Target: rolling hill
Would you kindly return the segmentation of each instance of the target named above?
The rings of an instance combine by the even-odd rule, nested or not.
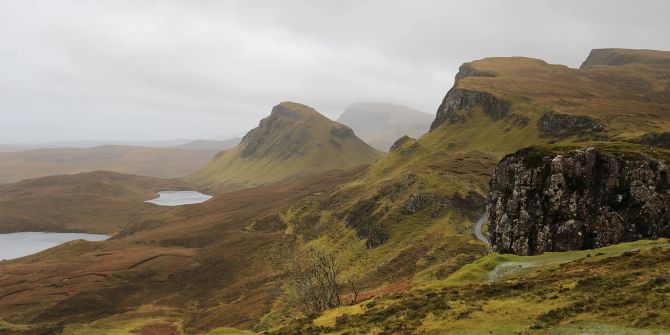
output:
[[[0,184],[15,182],[23,179],[34,178],[58,174],[70,174],[100,170],[104,170],[162,178],[176,178],[192,173],[208,163],[214,155],[226,147],[208,148],[177,147],[173,148],[159,148],[132,146],[107,145],[90,148],[64,148],[40,149],[12,152],[0,152]]]
[[[388,151],[393,143],[399,138],[405,135],[412,137],[419,137],[428,131],[430,124],[434,119],[434,115],[422,112],[400,105],[385,103],[359,103],[348,107],[342,115],[338,118],[337,122],[344,124],[352,128],[356,135],[378,150]]]
[[[235,333],[227,327],[272,334],[320,333],[403,334],[521,333],[526,334],[585,333],[661,334],[669,330],[668,240],[638,241],[589,250],[527,256],[491,254],[488,246],[471,235],[474,222],[485,215],[491,177],[500,159],[528,146],[559,148],[606,145],[610,151],[637,150],[643,142],[665,147],[664,137],[670,130],[670,69],[656,52],[616,49],[605,56],[594,50],[581,70],[524,57],[488,58],[464,64],[439,108],[429,133],[418,139],[404,137],[395,142],[390,152],[366,167],[320,173],[310,170],[317,158],[332,163],[335,157],[318,156],[316,148],[327,147],[329,155],[340,152],[326,142],[334,137],[343,148],[361,148],[359,139],[339,136],[350,132],[302,105],[283,103],[235,148],[219,155],[209,166],[186,179],[203,186],[224,185],[234,179],[248,188],[223,193],[203,204],[153,212],[140,212],[111,241],[70,243],[33,256],[0,263],[0,329],[18,333],[94,334],[114,331],[150,333],[151,329],[164,329],[163,333]],[[341,295],[345,306],[316,313],[303,313],[296,303],[289,268],[311,250],[322,250],[335,258],[347,283]],[[271,181],[304,173],[304,169],[313,172],[278,184]],[[298,165],[288,165],[288,159],[302,162]]]
[[[232,149],[218,154],[212,162],[195,173],[185,178],[185,180],[205,188],[234,189],[276,182],[295,177],[318,174],[326,171],[348,169],[361,165],[369,164],[382,155],[380,153],[355,136],[350,128],[330,120],[308,106],[291,102],[283,102],[273,108],[270,116],[261,120],[259,126],[246,134],[239,145]]]
[[[115,234],[131,221],[131,217],[138,212],[157,208],[142,202],[156,197],[159,190],[177,190],[187,185],[175,180],[168,180],[103,171],[95,171],[71,175],[59,175],[23,180],[19,182],[0,186],[0,233],[29,231],[70,232],[81,232]]]

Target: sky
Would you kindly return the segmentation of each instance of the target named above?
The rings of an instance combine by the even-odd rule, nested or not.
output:
[[[453,78],[461,63],[492,56],[528,56],[577,68],[593,48],[617,47],[670,50],[670,1],[619,1],[469,0],[465,1],[325,0],[240,1],[100,0],[0,0],[0,143],[88,140],[165,140],[177,138],[223,138],[249,130],[279,102],[288,100],[307,104],[335,120],[348,105],[359,102],[385,102],[401,104],[433,114],[453,82]]]

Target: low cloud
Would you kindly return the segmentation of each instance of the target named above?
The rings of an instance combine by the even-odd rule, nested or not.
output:
[[[204,138],[236,133],[252,128],[278,101],[291,100],[306,103],[335,119],[350,103],[361,101],[383,101],[403,104],[428,112],[434,112],[451,83],[460,63],[489,56],[525,55],[577,67],[592,48],[614,47],[670,49],[668,12],[670,3],[663,1],[412,1],[74,1],[0,1],[0,142],[13,142],[88,139],[137,139]]]

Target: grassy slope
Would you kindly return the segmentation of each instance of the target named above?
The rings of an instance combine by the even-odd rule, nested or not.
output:
[[[527,281],[531,293],[543,292],[541,286],[549,282],[554,292],[574,278],[582,279],[593,268],[605,277],[604,287],[615,289],[619,275],[637,275],[626,258],[612,257],[600,265],[571,263],[575,270],[553,282],[553,273],[533,272],[511,284],[503,280],[496,284],[494,295],[477,279],[450,277],[487,252],[486,247],[470,237],[471,223],[485,211],[481,199],[487,190],[489,178],[499,158],[522,147],[545,144],[556,139],[541,137],[535,122],[548,105],[561,104],[562,99],[552,100],[553,91],[570,101],[563,113],[580,113],[595,108],[589,115],[598,118],[617,113],[619,106],[603,100],[618,99],[619,89],[608,88],[609,78],[597,85],[603,97],[594,103],[561,93],[571,85],[579,98],[596,84],[577,75],[565,75],[578,70],[545,64],[535,59],[485,59],[476,63],[498,73],[499,77],[463,78],[457,85],[502,95],[512,101],[512,112],[524,115],[531,120],[523,128],[506,119],[493,122],[480,107],[473,108],[463,124],[442,125],[417,141],[407,140],[395,151],[379,160],[352,180],[351,175],[328,184],[321,178],[308,188],[303,185],[266,186],[220,196],[202,205],[172,210],[162,215],[139,218],[139,224],[113,243],[104,243],[100,252],[123,257],[129,264],[138,259],[112,248],[133,246],[142,250],[142,258],[162,252],[192,252],[196,255],[190,267],[180,268],[183,260],[171,258],[129,271],[122,267],[108,270],[110,288],[101,293],[91,291],[90,284],[74,284],[67,289],[87,297],[98,295],[109,298],[121,287],[129,298],[118,303],[124,311],[137,309],[142,303],[166,306],[179,316],[187,332],[205,331],[221,326],[266,329],[289,323],[289,329],[309,327],[311,318],[293,323],[285,318],[293,315],[282,290],[284,265],[298,252],[310,246],[325,248],[337,254],[347,276],[354,277],[365,290],[363,297],[386,296],[378,299],[381,305],[360,317],[340,322],[350,328],[375,331],[373,324],[395,327],[405,326],[437,333],[448,332],[452,323],[463,327],[484,326],[487,316],[482,310],[492,308],[493,320],[512,319],[515,323],[507,329],[527,329],[538,321],[549,323],[558,311],[540,319],[541,315],[564,305],[552,305],[550,297],[527,295],[522,289]],[[637,99],[649,102],[642,110],[655,112],[634,117],[635,127],[620,128],[614,120],[607,131],[612,138],[622,138],[652,129],[664,130],[667,114],[653,91],[641,90]],[[48,288],[35,288],[35,292],[12,294],[12,301],[0,298],[1,318],[20,325],[36,314],[34,308],[46,308],[33,300]],[[664,262],[664,251],[652,251],[650,257],[640,254],[631,260],[640,260],[643,279],[647,284],[653,275],[666,275],[650,268],[649,261]],[[647,79],[648,72],[633,64],[631,69],[597,67],[594,71],[610,74],[630,71],[627,76],[638,76],[653,83],[644,87],[662,87],[654,78]],[[360,233],[360,227],[385,234],[385,242],[366,249],[366,236]],[[69,324],[88,323],[95,317],[79,317],[78,312],[53,318]],[[649,319],[646,327],[664,326],[665,314],[641,315]],[[0,276],[6,291],[28,285]],[[28,277],[30,287],[44,287],[51,282],[40,278]],[[74,259],[88,265],[95,257],[82,251]],[[589,320],[612,322],[617,318],[593,313]],[[620,294],[640,295],[628,284],[621,286]],[[535,85],[557,85],[555,90],[550,87],[531,95]],[[340,312],[326,312],[324,323],[332,322]],[[361,305],[345,310],[351,314],[369,310]],[[19,261],[11,264],[13,271],[23,271],[25,264]],[[575,144],[577,138],[560,139],[557,144]],[[484,264],[509,260],[506,255],[497,260],[483,259]],[[638,104],[631,97],[621,101],[629,107]],[[111,280],[132,276],[134,284]],[[433,311],[447,315],[426,321]],[[525,312],[532,314],[528,320],[516,316]],[[172,278],[166,282],[154,280],[154,276]],[[59,298],[71,303],[78,300],[68,296]],[[422,285],[442,285],[445,290],[426,287]],[[506,306],[522,309],[512,315]],[[65,277],[80,267],[63,271]],[[559,302],[567,304],[574,300],[559,298]],[[581,102],[589,104],[589,109],[578,107]],[[650,309],[643,303],[638,305],[646,312]],[[408,314],[407,310],[417,310],[419,314]],[[539,75],[543,79],[529,85]],[[585,286],[579,294],[593,288]],[[515,86],[522,94],[511,91]],[[51,306],[49,311],[62,310]]]
[[[360,278],[364,284],[374,287],[409,281],[415,285],[445,277],[486,251],[480,243],[472,240],[469,232],[476,215],[484,212],[483,206],[468,210],[456,206],[454,202],[438,211],[434,203],[417,213],[403,214],[403,206],[417,193],[438,194],[443,197],[464,196],[471,191],[484,196],[488,189],[488,180],[497,161],[505,155],[530,145],[593,145],[572,137],[556,139],[542,136],[536,122],[547,109],[566,114],[584,115],[607,122],[607,135],[614,140],[632,138],[649,131],[668,131],[670,123],[670,95],[666,95],[670,82],[657,71],[644,65],[632,64],[622,68],[597,67],[587,70],[576,70],[528,58],[493,58],[469,63],[476,70],[497,73],[497,77],[466,77],[457,83],[457,89],[488,92],[512,102],[511,113],[527,117],[529,121],[525,126],[515,125],[513,118],[493,122],[480,105],[469,112],[464,123],[444,124],[416,141],[406,141],[403,146],[375,163],[359,179],[340,187],[323,203],[306,202],[295,206],[288,214],[289,222],[294,221],[298,227],[316,227],[316,234],[304,228],[304,246],[319,246],[336,252],[344,265],[346,274]],[[372,209],[359,215],[368,217],[369,226],[376,226],[388,234],[388,241],[370,251],[346,223],[346,215],[352,213],[361,199],[372,201]],[[626,144],[609,144],[613,150],[641,148]],[[283,315],[282,305],[278,304],[276,314]]]
[[[231,150],[221,153],[209,164],[184,180],[206,187],[213,188],[220,186],[231,188],[239,188],[276,182],[292,177],[318,174],[329,170],[348,169],[361,165],[369,164],[382,155],[355,136],[339,137],[332,134],[332,129],[344,127],[326,118],[308,106],[284,101],[273,109],[273,114],[262,122],[273,122],[271,131],[261,127],[252,130],[241,143]],[[253,155],[245,156],[246,149],[259,143]]]
[[[320,316],[297,320],[290,325],[271,331],[278,334],[304,333],[321,333],[438,334],[582,334],[586,331],[590,334],[665,334],[670,326],[670,272],[667,267],[670,257],[670,244],[666,240],[627,243],[594,250],[546,254],[537,256],[491,255],[482,258],[462,268],[443,280],[430,282],[408,291],[365,301],[356,305],[332,310]]]
[[[17,183],[0,186],[0,232],[33,231],[116,233],[138,212],[161,210],[142,201],[157,197],[157,191],[178,189],[186,186],[180,181],[130,175],[104,171],[97,171],[72,175],[60,175],[24,180]]]
[[[174,178],[183,176],[195,171],[208,163],[218,150],[198,150],[187,148],[157,148],[126,146],[101,146],[88,149],[67,148],[59,149],[43,149],[15,152],[0,153],[0,184],[16,182],[20,180],[58,174],[71,174],[99,170],[104,170],[163,178]]]
[[[0,320],[14,324],[6,327],[28,327],[26,331],[64,328],[76,334],[93,329],[100,333],[117,331],[122,334],[126,331],[152,323],[169,323],[178,325],[190,333],[206,331],[226,325],[249,329],[269,310],[280,285],[284,262],[290,259],[294,238],[284,233],[285,226],[277,214],[283,212],[289,205],[310,194],[322,193],[351,178],[361,170],[334,172],[304,179],[298,182],[270,185],[220,195],[202,204],[136,212],[133,221],[111,240],[99,243],[78,241],[63,245],[29,257],[0,263]]]

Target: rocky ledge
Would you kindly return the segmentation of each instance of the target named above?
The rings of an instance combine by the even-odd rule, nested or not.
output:
[[[490,117],[492,121],[497,121],[506,117],[509,113],[511,104],[510,102],[499,98],[487,92],[469,91],[453,87],[447,94],[438,109],[435,119],[431,125],[431,131],[444,123],[450,124],[459,123],[464,123],[474,107],[481,105],[484,112]]]
[[[504,158],[499,164],[490,183],[490,192],[487,200],[489,212],[489,231],[492,249],[496,252],[529,255],[553,251],[580,250],[601,247],[622,242],[663,237],[670,237],[670,191],[668,165],[670,154],[643,146],[620,144],[610,144],[599,148],[563,148],[559,147],[523,149]]]

